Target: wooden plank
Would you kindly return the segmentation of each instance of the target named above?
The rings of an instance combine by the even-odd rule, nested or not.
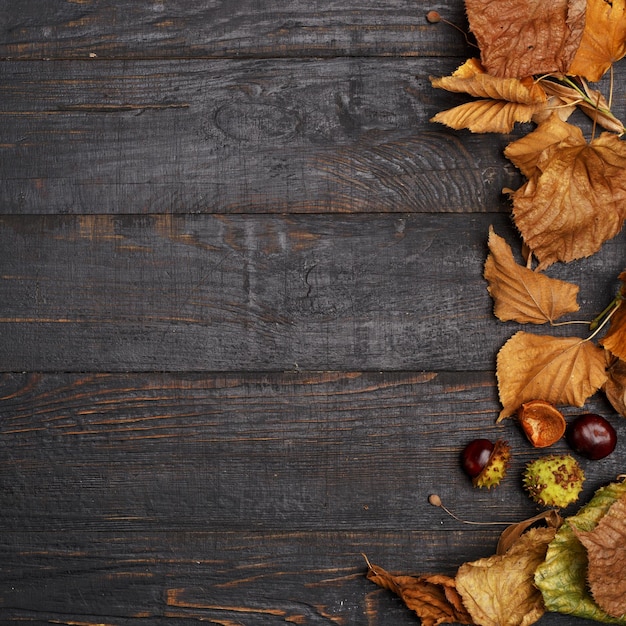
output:
[[[148,623],[158,626],[204,623],[225,625],[276,626],[293,623],[309,626],[336,624],[417,626],[419,622],[397,597],[366,580],[362,550],[367,550],[375,563],[400,572],[444,572],[452,575],[461,562],[489,555],[495,545],[494,530],[463,531],[438,529],[431,532],[373,530],[367,533],[332,529],[318,533],[215,532],[122,534],[92,532],[29,534],[25,546],[11,532],[0,535],[0,550],[5,558],[1,572],[0,618],[4,623],[35,624],[53,623],[124,626]],[[565,626],[572,623],[570,617],[552,614],[542,617],[537,626]],[[577,620],[579,626],[597,626],[597,622]],[[458,547],[451,552],[450,542]]]
[[[450,20],[465,28],[466,24],[462,3],[388,0],[382,5],[374,0],[361,0],[358,4],[335,1],[318,4],[297,0],[277,0],[271,4],[242,0],[235,2],[210,2],[203,0],[150,1],[146,0],[83,0],[77,1],[49,0],[43,5],[35,0],[24,0],[18,4],[3,3],[0,23],[0,58],[26,59],[59,58],[69,59],[100,58],[210,57],[367,56],[405,55],[410,56],[468,56],[467,46],[463,35],[448,26],[428,24],[425,18],[427,11],[437,9]]]
[[[519,326],[497,322],[482,274],[489,225],[517,246],[508,215],[418,215],[288,216],[7,216],[0,218],[0,248],[4,255],[0,280],[0,367],[4,371],[109,371],[374,370],[491,370],[497,350]],[[623,265],[624,231],[589,260],[553,268],[551,274],[581,285],[579,318],[592,319],[613,297]],[[559,329],[559,334],[580,333],[580,327]],[[532,332],[551,332],[541,326]]]
[[[456,133],[428,121],[435,113],[465,99],[431,87],[428,76],[451,73],[458,62],[451,59],[372,59],[352,58],[327,60],[183,61],[0,63],[0,169],[0,213],[317,212],[443,212],[496,210],[503,207],[502,187],[516,188],[521,180],[515,168],[502,157],[502,150],[510,138]]]
[[[434,490],[462,517],[473,520],[520,520],[537,511],[521,490],[519,475],[524,463],[538,454],[524,440],[515,422],[495,426],[495,391],[492,373],[344,373],[244,375],[157,374],[119,375],[4,375],[0,380],[0,555],[0,619],[5,623],[75,622],[127,626],[147,620],[156,624],[201,620],[222,624],[347,623],[414,625],[416,619],[396,599],[365,582],[363,552],[375,563],[396,571],[453,573],[460,563],[492,554],[501,528],[465,526],[425,503]],[[515,451],[508,477],[494,492],[476,491],[458,467],[458,453],[465,441],[478,435],[507,437]],[[582,462],[589,477],[583,503],[595,488],[622,471],[620,450],[602,462]],[[614,419],[621,442],[626,441],[626,419]],[[569,623],[562,617],[550,616],[541,625]],[[607,410],[599,397],[590,403],[591,410]]]
[[[513,420],[495,425],[499,408],[493,372],[273,373],[269,374],[108,374],[4,374],[0,398],[3,472],[0,478],[0,528],[24,539],[29,533],[132,532],[290,532],[339,530],[362,531],[473,531],[426,503],[429,495],[436,492],[462,518],[472,520],[521,520],[534,514],[536,507],[522,491],[520,474],[526,462],[538,456]],[[514,451],[508,477],[495,491],[476,490],[460,468],[458,455],[466,443],[477,436],[508,439]],[[621,447],[626,439],[626,420],[616,417],[600,393],[589,402],[589,409],[608,415],[617,429],[620,448],[601,463],[581,461],[588,475],[581,501],[623,471]],[[450,547],[457,555],[464,545],[460,537]],[[567,451],[564,440],[550,450]],[[581,412],[570,408],[567,415]]]

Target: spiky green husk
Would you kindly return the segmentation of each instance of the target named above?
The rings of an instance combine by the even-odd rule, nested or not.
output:
[[[585,478],[583,470],[575,459],[570,455],[549,455],[530,462],[526,467],[523,480],[524,486],[531,498],[541,506],[563,508],[576,501],[580,493]]]
[[[489,489],[498,485],[506,474],[511,456],[510,445],[505,440],[497,440],[495,443],[489,459],[487,463],[480,473],[473,479],[473,485],[476,487]]]

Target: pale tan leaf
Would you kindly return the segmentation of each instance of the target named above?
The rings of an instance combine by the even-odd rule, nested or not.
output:
[[[500,400],[503,407],[498,418],[499,421],[514,414],[522,403],[537,399],[544,400],[555,405],[567,405],[579,407],[604,384],[607,378],[604,351],[588,341],[575,337],[562,337],[542,336],[520,331],[509,339],[499,352],[497,358],[497,377]]]
[[[522,323],[542,324],[548,322],[552,323],[561,316],[578,310],[577,296],[579,289],[576,285],[549,277],[539,272],[535,272],[515,262],[511,249],[507,242],[490,228],[488,243],[490,253],[485,264],[484,275],[488,283],[488,290],[494,301],[494,314],[502,321],[516,321]]]
[[[614,63],[626,54],[626,0],[587,0],[587,6],[585,20],[585,26],[580,44],[567,73],[582,76],[593,82],[598,81]]]
[[[491,75],[503,77],[522,77],[553,72],[565,72],[578,48],[584,28],[585,0],[517,0],[465,0],[470,29],[476,37],[481,53],[481,61]]]
[[[538,620],[545,612],[542,596],[533,583],[536,568],[544,560],[548,545],[555,535],[556,528],[534,528],[524,534],[502,555],[496,555],[473,562],[463,564],[459,569],[455,578],[456,586],[461,595],[464,604],[475,622],[484,626],[528,626]]]

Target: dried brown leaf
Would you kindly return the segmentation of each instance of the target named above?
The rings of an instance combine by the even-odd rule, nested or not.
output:
[[[498,418],[499,421],[514,414],[520,404],[536,399],[541,399],[556,405],[580,406],[604,384],[606,379],[604,351],[588,341],[573,337],[563,337],[541,336],[521,331],[512,336],[500,350],[497,357],[497,375],[500,400],[503,407]]]
[[[621,360],[626,360],[626,270],[618,276],[622,284],[620,291],[620,295],[622,299],[617,301],[617,307],[610,320],[610,327],[606,334],[600,342],[604,347]]]
[[[624,417],[626,417],[626,361],[619,359],[615,359],[610,365],[606,372],[608,377],[603,389],[607,398],[615,410]]]
[[[540,521],[545,521],[548,527],[558,529],[563,521],[561,517],[557,511],[553,509],[549,509],[538,514],[537,515],[507,527],[501,534],[497,545],[496,554],[501,555],[505,554],[520,537],[534,524]]]
[[[539,619],[545,611],[542,596],[533,583],[536,568],[544,560],[548,545],[555,535],[555,528],[534,528],[525,533],[502,555],[496,555],[470,563],[463,564],[459,569],[455,578],[456,586],[468,611],[475,622],[484,626],[528,626]]]
[[[588,583],[594,600],[607,614],[617,618],[626,616],[626,496],[623,496],[612,505],[593,530],[589,531],[580,530],[572,525],[572,530],[587,550],[588,562]]]
[[[534,173],[524,185],[513,194],[513,214],[514,220],[525,242],[539,260],[538,269],[544,269],[556,261],[566,262],[589,256],[598,251],[604,242],[618,234],[626,216],[626,145],[613,134],[605,132],[588,145],[578,128],[558,143],[551,143],[537,157]],[[534,141],[539,147],[542,142],[542,125],[527,137],[529,144]],[[528,169],[533,161],[529,159],[523,166]],[[550,142],[553,137],[549,135],[543,142]],[[551,117],[551,129],[556,118]]]
[[[563,315],[578,310],[577,296],[579,289],[576,285],[549,277],[539,272],[535,272],[515,262],[511,249],[507,242],[490,228],[488,243],[490,253],[485,264],[484,275],[489,284],[488,290],[494,300],[494,314],[502,321],[514,320],[523,323],[541,324],[554,321]]]
[[[393,575],[382,568],[368,563],[367,578],[381,587],[391,591],[400,596],[407,606],[416,613],[422,622],[423,626],[436,626],[449,623],[470,624],[474,623],[465,608],[458,592],[453,578],[442,575],[425,575],[421,576]]]
[[[499,0],[466,0],[466,8],[470,29],[475,35],[481,51],[481,59],[490,74],[501,77],[521,77],[552,72],[564,72],[570,64],[580,43],[585,21],[585,0],[510,0],[506,2]]]
[[[531,79],[520,80],[511,78],[497,78],[486,73],[477,59],[469,59],[450,76],[430,79],[433,87],[459,93],[465,93],[482,99],[467,103],[439,113],[430,120],[441,123],[456,129],[467,128],[471,131],[479,133],[489,132],[506,133],[510,132],[516,122],[529,122],[538,111],[546,107],[547,97],[541,85]]]
[[[593,82],[598,81],[614,63],[626,54],[626,0],[587,0],[584,31],[578,48],[567,73],[582,76]]]

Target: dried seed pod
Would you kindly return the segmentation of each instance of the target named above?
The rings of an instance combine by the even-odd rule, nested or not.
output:
[[[518,420],[526,436],[535,448],[543,448],[551,446],[559,440],[564,435],[566,428],[566,420],[560,411],[552,404],[543,400],[533,400],[522,404],[518,411]]]

